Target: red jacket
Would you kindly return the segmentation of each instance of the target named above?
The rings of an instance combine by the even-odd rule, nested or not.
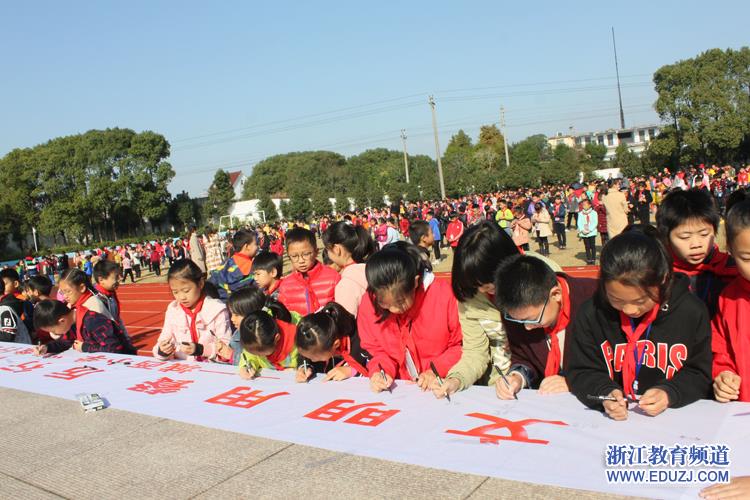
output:
[[[407,347],[419,374],[430,369],[430,361],[434,363],[440,375],[444,378],[450,369],[459,361],[462,353],[462,332],[459,320],[457,302],[453,294],[450,283],[446,280],[434,280],[425,291],[422,286],[418,288],[413,306],[406,313],[398,315],[391,314],[380,324],[370,294],[364,294],[357,316],[358,331],[361,347],[372,355],[367,365],[370,376],[379,372],[380,366],[395,379],[411,380],[405,361]]]
[[[447,228],[446,235],[451,247],[455,248],[458,244],[459,239],[464,232],[464,227],[463,223],[459,220],[455,220],[450,222]]]
[[[329,302],[334,300],[335,288],[341,278],[339,273],[329,267],[317,262],[313,269],[308,272],[306,277],[295,271],[281,281],[278,299],[291,311],[297,312],[303,316],[314,312]]]
[[[720,373],[727,370],[739,375],[741,379],[739,401],[750,402],[750,333],[747,326],[750,322],[750,283],[742,277],[738,277],[724,288],[718,299],[718,311],[712,322],[712,344],[713,358],[712,377],[715,378]]]

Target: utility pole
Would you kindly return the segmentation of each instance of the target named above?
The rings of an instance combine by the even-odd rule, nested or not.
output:
[[[428,101],[431,108],[432,114],[432,119],[436,152],[437,164],[441,195],[441,199],[445,199],[446,195],[443,175],[441,157],[439,144],[438,137],[438,132],[436,118],[435,106],[435,102],[434,97],[430,94]]]
[[[500,111],[500,121],[501,131],[504,141],[505,157],[506,163],[506,167],[510,167],[509,156],[507,138],[505,127],[506,123],[505,122],[505,117],[504,106],[501,106]]]
[[[617,84],[619,102],[620,120],[621,129],[625,128],[624,112],[623,109],[621,91],[619,75],[619,69],[617,55],[615,39],[615,34],[613,26],[612,29],[612,34],[614,54],[616,70]]]
[[[405,170],[406,182],[408,184],[410,183],[409,174],[408,158],[407,151],[406,140],[407,138],[405,129],[401,129],[401,136],[403,145],[404,159]]]

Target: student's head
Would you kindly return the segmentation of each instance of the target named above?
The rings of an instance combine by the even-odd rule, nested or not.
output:
[[[655,305],[667,303],[670,295],[673,275],[671,259],[652,226],[635,226],[626,228],[624,232],[609,241],[601,250],[599,286],[597,298],[600,304],[608,304],[632,318],[638,318],[649,312]]]
[[[68,304],[75,304],[81,296],[92,288],[89,277],[84,272],[77,268],[70,268],[62,273],[58,286],[59,291],[64,297]]]
[[[490,221],[482,221],[466,230],[459,240],[454,253],[451,277],[454,294],[459,301],[463,302],[475,296],[477,292],[495,294],[494,278],[498,264],[505,258],[520,253],[509,235],[496,224]]]
[[[100,260],[94,267],[93,276],[96,283],[106,290],[113,291],[117,289],[120,283],[120,267],[115,262],[107,260]]]
[[[731,193],[726,200],[726,217],[731,210],[733,206],[743,201],[750,199],[750,189],[746,188],[739,188]]]
[[[53,339],[57,339],[61,337],[70,330],[75,321],[73,310],[60,301],[49,299],[41,301],[35,305],[33,320],[35,329],[43,330],[49,332]]]
[[[274,318],[287,322],[291,322],[291,315],[287,308],[281,303],[267,295],[257,286],[251,285],[235,292],[230,295],[227,301],[227,306],[231,315],[231,320],[235,327],[239,329],[242,319],[252,312],[260,311],[265,308],[273,314]]]
[[[286,233],[286,250],[294,271],[305,273],[314,268],[317,262],[317,245],[315,235],[312,231],[297,226]]]
[[[699,264],[706,259],[714,247],[715,236],[720,220],[720,215],[713,198],[707,191],[698,189],[675,190],[667,194],[659,207],[656,217],[657,227],[662,238],[678,259],[693,265]]]
[[[243,229],[239,229],[232,237],[232,244],[236,253],[240,253],[249,257],[254,257],[258,251],[257,236],[255,232]]]
[[[262,288],[268,289],[283,275],[283,261],[281,256],[273,252],[262,252],[256,256],[253,261],[252,268],[253,277],[256,283]]]
[[[281,335],[278,325],[272,315],[267,312],[261,310],[248,314],[242,321],[240,327],[240,339],[244,349],[252,354],[260,356],[268,356],[273,354],[280,339]]]
[[[726,223],[727,247],[735,260],[738,271],[745,280],[750,280],[750,198],[733,205],[727,214]]]
[[[342,267],[349,263],[349,258],[357,263],[362,263],[366,261],[368,257],[374,253],[377,247],[370,235],[368,231],[361,226],[354,226],[343,221],[334,223],[324,232],[322,237],[324,246],[332,262],[338,266]]]
[[[203,293],[205,281],[202,270],[190,259],[183,259],[176,262],[171,266],[167,275],[167,279],[169,286],[176,301],[181,305],[188,308],[194,307],[199,301]]]
[[[297,326],[295,343],[301,355],[314,362],[321,362],[329,360],[340,348],[343,337],[352,337],[356,329],[356,321],[353,315],[336,302],[330,302],[320,310],[301,319]]]
[[[4,283],[5,293],[8,294],[13,294],[17,292],[20,286],[20,277],[18,271],[14,268],[8,268],[0,271],[0,277]]]
[[[583,210],[587,210],[591,208],[591,203],[589,199],[587,198],[583,198],[580,202],[580,206]]]
[[[27,294],[32,301],[35,302],[49,298],[51,292],[53,287],[52,283],[49,278],[45,276],[38,275],[30,277],[27,286]]]
[[[556,274],[549,266],[540,259],[530,256],[516,254],[501,261],[495,275],[495,305],[503,314],[504,320],[523,324],[526,329],[545,328],[553,326],[556,322],[563,305],[562,289],[558,283]]]
[[[431,248],[434,242],[434,235],[430,227],[428,222],[421,220],[415,220],[411,225],[409,229],[409,236],[412,242],[416,245],[425,248]]]
[[[407,312],[414,303],[417,287],[421,285],[422,279],[427,268],[427,264],[418,248],[406,242],[396,242],[385,246],[368,260],[365,271],[368,284],[368,292],[378,314],[383,320],[389,313],[400,314]]]

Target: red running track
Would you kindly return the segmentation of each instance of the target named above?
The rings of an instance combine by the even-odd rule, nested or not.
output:
[[[162,326],[165,311],[168,305],[174,299],[166,283],[150,283],[148,284],[137,284],[121,285],[118,292],[122,308],[122,318],[135,345],[141,355],[150,355]],[[565,267],[564,269],[567,274],[578,277],[596,277],[598,272],[598,266]],[[450,273],[436,273],[437,278],[450,279]]]

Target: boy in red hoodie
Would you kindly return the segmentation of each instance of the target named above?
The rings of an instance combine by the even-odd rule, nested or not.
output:
[[[294,311],[304,316],[315,312],[329,302],[334,300],[335,288],[341,278],[339,273],[329,267],[322,264],[317,260],[318,252],[316,239],[314,233],[305,228],[295,227],[286,234],[286,250],[294,271],[280,282],[278,298],[290,311]]]

